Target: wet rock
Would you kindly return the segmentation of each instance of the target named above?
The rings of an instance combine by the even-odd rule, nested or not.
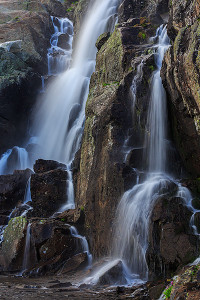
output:
[[[142,160],[141,151],[137,156],[133,154],[131,164],[125,157],[124,140],[130,138],[131,147],[143,148],[144,136],[145,135],[149,92],[149,84],[152,73],[155,68],[153,53],[153,49],[149,49],[148,38],[155,34],[155,26],[146,18],[142,18],[141,9],[138,14],[124,20],[116,26],[115,30],[108,39],[107,35],[98,46],[99,50],[97,54],[96,69],[91,78],[90,85],[90,91],[86,106],[86,117],[84,131],[81,148],[78,152],[75,159],[73,177],[76,197],[78,206],[83,206],[85,210],[85,217],[84,230],[94,256],[97,257],[108,254],[110,249],[110,240],[112,236],[112,227],[116,209],[118,203],[125,190],[130,189],[137,179],[137,174],[130,169],[137,166]],[[132,98],[130,90],[133,80],[137,73],[137,66],[144,60],[144,70],[140,81],[137,85],[137,97],[134,113],[132,110]],[[122,1],[127,5],[127,13],[129,9],[126,1]],[[99,43],[103,37],[105,36],[99,36]],[[136,1],[132,1],[133,6]]]
[[[14,40],[16,41],[11,41],[3,43],[0,44],[0,48],[2,48],[8,51],[13,53],[17,53],[21,51],[21,48],[22,40],[16,40],[18,41]]]
[[[117,286],[116,291],[117,294],[121,294],[125,292],[125,287],[123,286]]]
[[[32,208],[33,206],[32,216],[43,217],[49,217],[61,209],[62,206],[67,203],[67,184],[68,174],[67,170],[63,169],[63,165],[56,162],[48,161],[44,163],[44,161],[39,160],[35,167],[36,172],[44,170],[44,173],[36,173],[31,176],[31,186]],[[48,170],[54,168],[54,170]]]
[[[194,224],[197,228],[198,233],[200,233],[200,212],[196,212],[194,216]]]
[[[96,46],[98,50],[99,51],[103,45],[108,39],[110,37],[110,33],[102,33],[104,34],[100,35],[101,36],[97,39]]]
[[[80,207],[82,208],[71,209],[73,210],[68,210],[60,214],[56,217],[64,222],[71,224],[84,224],[85,215],[84,214],[84,207]]]
[[[161,295],[163,290],[164,290],[165,286],[165,284],[163,283],[159,284],[158,284],[154,286],[149,289],[149,295],[151,300],[155,300],[159,299],[160,295]]]
[[[63,288],[72,286],[73,285],[69,282],[62,283],[60,282],[58,283],[57,283],[53,285],[49,286],[49,288]]]
[[[68,42],[69,42],[69,35],[67,34],[62,34],[58,36],[58,42],[57,46],[63,48],[61,49],[70,50],[71,47]]]
[[[123,265],[121,261],[117,261],[115,265],[111,267],[108,271],[101,276],[99,278],[98,284],[101,285],[110,285],[119,283],[121,284],[125,284],[127,283],[126,280],[123,275]]]
[[[200,199],[198,198],[194,198],[192,201],[192,205],[195,209],[200,210]]]
[[[79,265],[84,262],[82,258],[82,262],[79,256],[71,261],[70,259],[74,257],[74,255],[78,254],[82,252],[82,248],[81,243],[79,238],[72,236],[70,230],[69,231],[70,226],[62,222],[51,219],[46,219],[36,220],[32,219],[31,224],[31,244],[37,254],[37,260],[30,270],[26,273],[32,276],[36,275],[53,274],[58,271],[63,269],[65,264],[69,259],[70,265],[66,264],[66,268],[70,269],[78,268],[78,261]]]
[[[87,267],[88,261],[87,253],[80,253],[67,260],[59,271],[58,273],[59,275],[64,274],[66,274],[70,272],[79,270],[84,268]]]
[[[58,162],[57,161],[49,160],[38,159],[35,163],[33,169],[34,167],[34,172],[37,173],[42,173],[47,172],[52,170],[61,169],[66,169],[66,165]]]
[[[26,218],[20,217],[16,217],[18,218],[11,219],[8,224],[8,225],[5,230],[4,235],[4,240],[0,251],[0,255],[2,255],[3,259],[3,268],[4,270],[15,271],[19,271],[22,269],[23,255],[25,240],[25,236],[27,223]]]
[[[6,210],[9,212],[17,206],[23,203],[27,182],[33,172],[29,169],[25,170],[19,171],[15,171],[14,174],[10,175],[1,175],[0,178],[0,204],[1,210]]]
[[[147,260],[150,272],[150,278],[157,278],[160,276],[169,276],[173,272],[181,265],[188,263],[197,256],[198,250],[198,242],[197,237],[192,234],[190,226],[191,211],[185,206],[180,198],[174,197],[161,197],[156,203],[151,215],[149,234],[149,245],[147,253]]]

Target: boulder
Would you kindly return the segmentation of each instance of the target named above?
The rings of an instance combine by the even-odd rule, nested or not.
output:
[[[116,261],[116,263],[114,264],[112,264],[111,268],[107,270],[104,274],[100,275],[98,282],[99,285],[108,285],[125,284],[127,283],[125,277],[124,279],[123,265],[122,261]]]
[[[35,163],[33,168],[35,173],[44,173],[50,171],[50,170],[63,169],[65,170],[66,169],[66,165],[58,162],[57,161],[49,160],[38,159]]]
[[[33,210],[31,214],[33,216],[42,217],[46,218],[51,216],[58,211],[63,205],[67,203],[67,195],[68,181],[67,183],[68,175],[68,171],[66,170],[64,165],[53,161],[48,161],[38,160],[34,168],[35,171],[41,173],[36,173],[31,176],[31,192],[32,204]]]
[[[4,238],[0,252],[0,256],[4,257],[3,258],[3,269],[7,271],[22,271],[23,256],[25,244],[25,240],[27,223],[26,218],[22,217],[17,217],[10,220],[7,227],[5,229],[4,234]]]
[[[157,201],[151,215],[149,231],[149,245],[146,256],[150,272],[149,273],[150,279],[155,278],[159,278],[159,276],[170,276],[171,273],[176,271],[177,268],[192,261],[198,254],[198,238],[192,233],[192,229],[190,227],[190,221],[192,213],[183,203],[181,198],[175,197],[160,197]]]
[[[82,252],[82,248],[81,243],[79,238],[72,236],[70,230],[70,226],[60,221],[52,219],[31,219],[31,247],[35,249],[34,252],[37,253],[37,260],[33,266],[28,270],[27,274],[37,275],[52,274],[58,271],[63,269],[66,262],[70,262],[76,264],[70,266],[66,263],[66,270],[71,270],[75,269],[79,266],[84,263],[85,259],[85,255],[81,255],[71,260],[73,256]],[[30,259],[33,261],[35,260],[34,256]]]
[[[66,274],[70,272],[75,271],[82,269],[86,267],[88,262],[88,258],[86,253],[80,253],[76,255],[75,255],[71,258],[70,258],[66,261],[58,272],[59,276],[60,275]]]
[[[71,48],[70,44],[69,43],[69,35],[67,34],[61,34],[61,36],[60,34],[58,38],[58,42],[57,46],[61,48],[66,50],[70,50]]]

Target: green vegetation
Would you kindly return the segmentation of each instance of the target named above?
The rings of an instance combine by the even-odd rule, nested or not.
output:
[[[145,38],[146,40],[146,33],[142,32],[139,32],[138,35],[138,37],[144,40]]]
[[[72,5],[65,11],[69,12],[75,9],[75,7],[78,3],[78,1],[74,2],[72,2]],[[64,2],[67,2],[67,0],[64,0]]]
[[[163,293],[165,295],[165,299],[167,300],[171,298],[170,297],[173,285],[173,281],[169,284],[171,285],[168,285],[165,289]]]
[[[149,65],[148,68],[153,72],[155,69],[153,65]]]

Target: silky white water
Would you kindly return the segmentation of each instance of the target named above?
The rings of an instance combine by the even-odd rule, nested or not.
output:
[[[84,125],[85,115],[85,106],[89,90],[89,84],[91,75],[95,69],[95,62],[97,50],[95,44],[99,35],[106,31],[113,31],[117,18],[117,10],[120,0],[114,0],[108,1],[106,0],[100,1],[96,0],[91,7],[85,19],[86,20],[82,27],[74,53],[73,61],[71,66],[71,49],[73,30],[72,24],[69,20],[52,17],[54,32],[50,41],[51,46],[48,52],[48,59],[49,75],[61,73],[63,66],[63,58],[67,63],[64,68],[70,68],[59,75],[46,89],[43,81],[42,95],[39,99],[35,111],[35,119],[32,130],[33,135],[37,137],[37,144],[34,148],[34,154],[23,168],[32,166],[35,160],[39,158],[55,160],[66,164],[69,175],[67,197],[67,203],[59,209],[62,211],[74,207],[74,197],[72,175],[70,170],[73,159],[80,145]],[[59,39],[61,35],[67,33],[69,36],[69,50],[61,49],[58,45]],[[11,151],[10,149],[8,154],[4,155],[0,161],[0,174],[7,173],[6,169],[7,159]],[[11,173],[17,167],[13,160]]]
[[[82,251],[87,254],[88,260],[88,267],[90,267],[92,263],[92,254],[90,253],[88,243],[85,237],[78,234],[78,233],[77,229],[73,226],[71,226],[70,229],[71,235],[75,237],[80,239],[80,242],[82,247]]]
[[[64,163],[68,165],[73,161],[74,156],[80,145],[85,116],[85,106],[89,90],[89,84],[91,75],[95,68],[95,62],[97,50],[95,44],[99,35],[108,29],[112,29],[116,21],[116,16],[118,1],[114,0],[109,1],[106,0],[102,1],[95,1],[87,17],[79,36],[74,55],[72,67],[57,78],[51,85],[49,89],[40,102],[36,114],[34,128],[36,137],[38,135],[38,149],[40,157],[46,159],[53,159]]]
[[[31,238],[31,224],[30,222],[27,226],[26,236],[26,240],[24,253],[22,269],[22,272],[28,269],[30,265],[30,254]]]
[[[54,33],[51,37],[50,42],[51,46],[48,50],[47,58],[48,60],[48,75],[57,75],[62,72],[63,72],[70,67],[71,63],[72,48],[73,36],[73,25],[71,21],[69,19],[65,18],[61,18],[53,17],[52,15],[51,19],[53,24],[54,29]],[[62,43],[63,49],[60,45],[58,47],[59,41],[64,34],[65,36],[65,43]],[[66,40],[66,36],[68,37]]]
[[[111,257],[115,260],[120,260],[126,268],[126,283],[129,284],[138,281],[138,277],[144,280],[148,280],[148,268],[146,260],[146,252],[148,245],[148,235],[149,219],[156,200],[161,195],[167,193],[170,183],[172,179],[165,174],[166,154],[166,145],[165,141],[166,137],[166,98],[165,93],[160,76],[160,71],[164,54],[167,49],[170,45],[166,27],[160,26],[157,31],[157,36],[158,42],[156,46],[155,61],[157,69],[153,74],[151,84],[151,91],[147,127],[148,134],[145,141],[146,150],[148,157],[148,172],[146,180],[142,184],[137,184],[131,189],[124,194],[117,208],[114,234]],[[91,283],[97,282],[100,277],[107,268],[105,265],[100,270],[88,279],[85,281]],[[133,111],[135,106],[136,96],[136,85],[138,81],[134,80],[131,89],[133,97]],[[138,68],[138,75],[133,79],[140,79],[142,75],[142,63]],[[108,264],[112,266],[112,260]]]

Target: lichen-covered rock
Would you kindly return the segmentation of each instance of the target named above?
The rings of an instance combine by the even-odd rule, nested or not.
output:
[[[3,258],[3,269],[11,271],[20,271],[22,267],[23,260],[23,256],[25,241],[25,236],[27,223],[26,218],[22,217],[17,217],[10,220],[7,227],[6,228],[4,234],[4,239],[0,252]]]
[[[200,120],[200,89],[199,80],[200,70],[199,57],[200,49],[198,41],[200,34],[200,24],[199,17],[200,5],[199,1],[191,1],[187,2],[179,0],[181,1],[171,1],[170,13],[170,17],[168,25],[168,32],[172,40],[172,46],[167,52],[163,64],[162,73],[161,73],[164,85],[167,91],[169,103],[172,126],[172,131],[175,143],[186,168],[192,175],[199,176],[200,174],[200,128],[199,124]]]
[[[166,283],[165,289],[164,289],[162,294],[161,299],[165,299],[166,294],[168,296],[167,300],[178,300],[191,299],[198,300],[200,297],[200,286],[199,282],[200,276],[200,266],[198,258],[194,263],[185,267],[181,270],[178,273],[178,274],[174,276],[168,284],[168,286]]]

